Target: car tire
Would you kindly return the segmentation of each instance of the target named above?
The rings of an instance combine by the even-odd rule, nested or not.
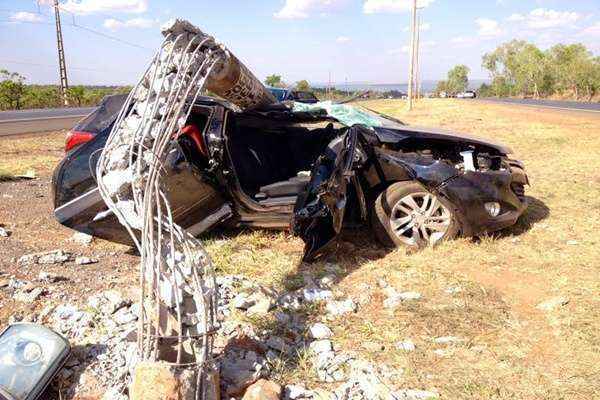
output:
[[[376,237],[384,245],[388,247],[405,247],[411,249],[417,249],[436,244],[444,240],[452,239],[458,235],[459,227],[454,212],[454,206],[447,200],[429,192],[420,183],[413,181],[406,181],[393,184],[379,194],[375,200],[371,215],[371,223]],[[410,197],[418,207],[411,207],[407,202],[411,204]],[[413,211],[414,216],[410,216],[406,211]],[[429,207],[423,207],[427,198]],[[428,215],[430,211],[437,207],[432,214]],[[411,219],[406,224],[407,216]],[[418,226],[416,234],[413,230]]]

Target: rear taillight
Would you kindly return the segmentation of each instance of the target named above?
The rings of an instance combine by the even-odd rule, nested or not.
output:
[[[80,145],[88,142],[92,140],[95,136],[94,134],[88,132],[78,131],[71,131],[67,134],[66,138],[65,151],[68,152],[76,147]]]

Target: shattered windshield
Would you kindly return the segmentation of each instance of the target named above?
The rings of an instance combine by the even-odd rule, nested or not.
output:
[[[293,112],[317,112],[324,109],[328,115],[336,119],[347,126],[351,126],[356,124],[360,124],[372,127],[379,127],[383,126],[381,119],[374,115],[355,107],[344,104],[337,104],[330,101],[325,101],[312,104],[308,104],[297,102],[293,102]]]

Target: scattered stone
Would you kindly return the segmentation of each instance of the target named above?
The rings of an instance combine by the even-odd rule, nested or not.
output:
[[[566,306],[569,302],[569,298],[568,298],[564,296],[558,296],[545,301],[537,305],[537,308],[543,311],[551,311],[559,307]]]
[[[330,340],[322,339],[324,340],[319,340],[312,342],[309,346],[309,348],[313,353],[318,354],[329,352],[333,352],[333,346],[331,341]]]
[[[409,352],[414,351],[416,348],[415,344],[410,340],[407,340],[403,341],[396,343],[396,348],[399,350]]]
[[[446,294],[450,294],[451,295],[459,293],[463,291],[463,288],[459,286],[454,286],[447,288],[445,291]]]
[[[384,293],[388,296],[384,301],[383,306],[388,309],[393,309],[397,307],[404,301],[418,300],[423,296],[417,292],[407,292],[397,293],[393,287],[388,287],[384,289]]]
[[[10,236],[11,232],[2,227],[0,227],[0,237],[8,238]]]
[[[437,349],[433,351],[433,353],[440,357],[445,357],[449,355],[449,352],[443,349]]]
[[[232,303],[235,308],[243,310],[246,310],[255,304],[255,301],[250,298],[248,294],[244,293],[240,293],[234,298]]]
[[[67,280],[67,278],[63,276],[54,274],[47,272],[41,271],[38,275],[38,280],[45,283],[54,283]]]
[[[34,302],[38,300],[47,293],[46,289],[41,287],[37,287],[30,290],[25,290],[18,293],[14,296],[15,300],[23,302],[30,303]]]
[[[93,241],[93,236],[80,232],[76,232],[69,240],[73,242],[84,246],[89,246]]]
[[[112,290],[108,290],[97,295],[90,297],[88,301],[88,305],[92,308],[101,312],[108,315],[114,314],[115,312],[124,307],[131,305],[131,301],[123,299],[123,298],[119,292]]]
[[[229,396],[238,396],[244,393],[247,387],[255,382],[266,374],[264,366],[261,362],[250,359],[231,357],[226,357],[221,363],[221,377],[223,381],[226,393]]]
[[[333,293],[329,290],[325,290],[315,287],[307,288],[302,290],[302,293],[304,300],[310,303],[327,300],[333,297]]]
[[[304,387],[299,385],[287,385],[284,390],[284,400],[297,400],[312,399],[313,392],[308,390]]]
[[[336,275],[332,274],[328,274],[324,276],[319,280],[319,285],[322,287],[327,288],[331,288],[334,284],[335,283],[337,278]]]
[[[98,260],[96,259],[80,256],[82,257],[78,257],[75,259],[75,263],[78,265],[88,265],[98,263]]]
[[[433,392],[420,390],[408,389],[404,389],[399,391],[398,391],[393,394],[393,398],[399,400],[433,400],[439,398],[439,394]]]
[[[356,304],[350,299],[339,301],[329,301],[326,306],[326,310],[329,315],[335,316],[339,316],[344,314],[356,312],[357,308]]]
[[[333,333],[330,328],[325,325],[325,324],[320,323],[316,323],[311,326],[309,330],[310,336],[311,338],[319,340],[320,339],[330,339],[333,335]]]
[[[283,338],[276,336],[272,336],[266,341],[266,345],[270,348],[271,348],[280,352],[286,352],[289,346]]]
[[[274,382],[263,379],[261,379],[247,388],[242,400],[279,400],[281,396],[282,392],[282,387],[278,384]]]
[[[257,300],[254,305],[247,309],[248,315],[265,315],[273,308],[274,304],[274,299],[264,296]]]
[[[71,254],[60,250],[53,250],[53,251],[31,254],[22,256],[18,261],[18,265],[26,265],[39,264],[44,265],[57,264],[61,264],[67,261],[71,258]]]
[[[434,343],[441,344],[454,344],[464,342],[464,339],[452,336],[445,336],[443,337],[438,337],[434,339]]]
[[[276,311],[274,314],[275,319],[280,323],[280,324],[285,325],[289,324],[291,322],[291,318],[289,314],[280,311]]]
[[[404,293],[400,293],[399,296],[403,301],[410,300],[417,300],[421,299],[422,295],[420,293],[416,292],[402,292]]]

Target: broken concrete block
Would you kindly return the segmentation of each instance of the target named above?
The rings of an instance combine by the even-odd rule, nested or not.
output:
[[[249,387],[241,400],[279,400],[281,396],[282,392],[282,387],[278,384],[272,381],[261,379]]]

